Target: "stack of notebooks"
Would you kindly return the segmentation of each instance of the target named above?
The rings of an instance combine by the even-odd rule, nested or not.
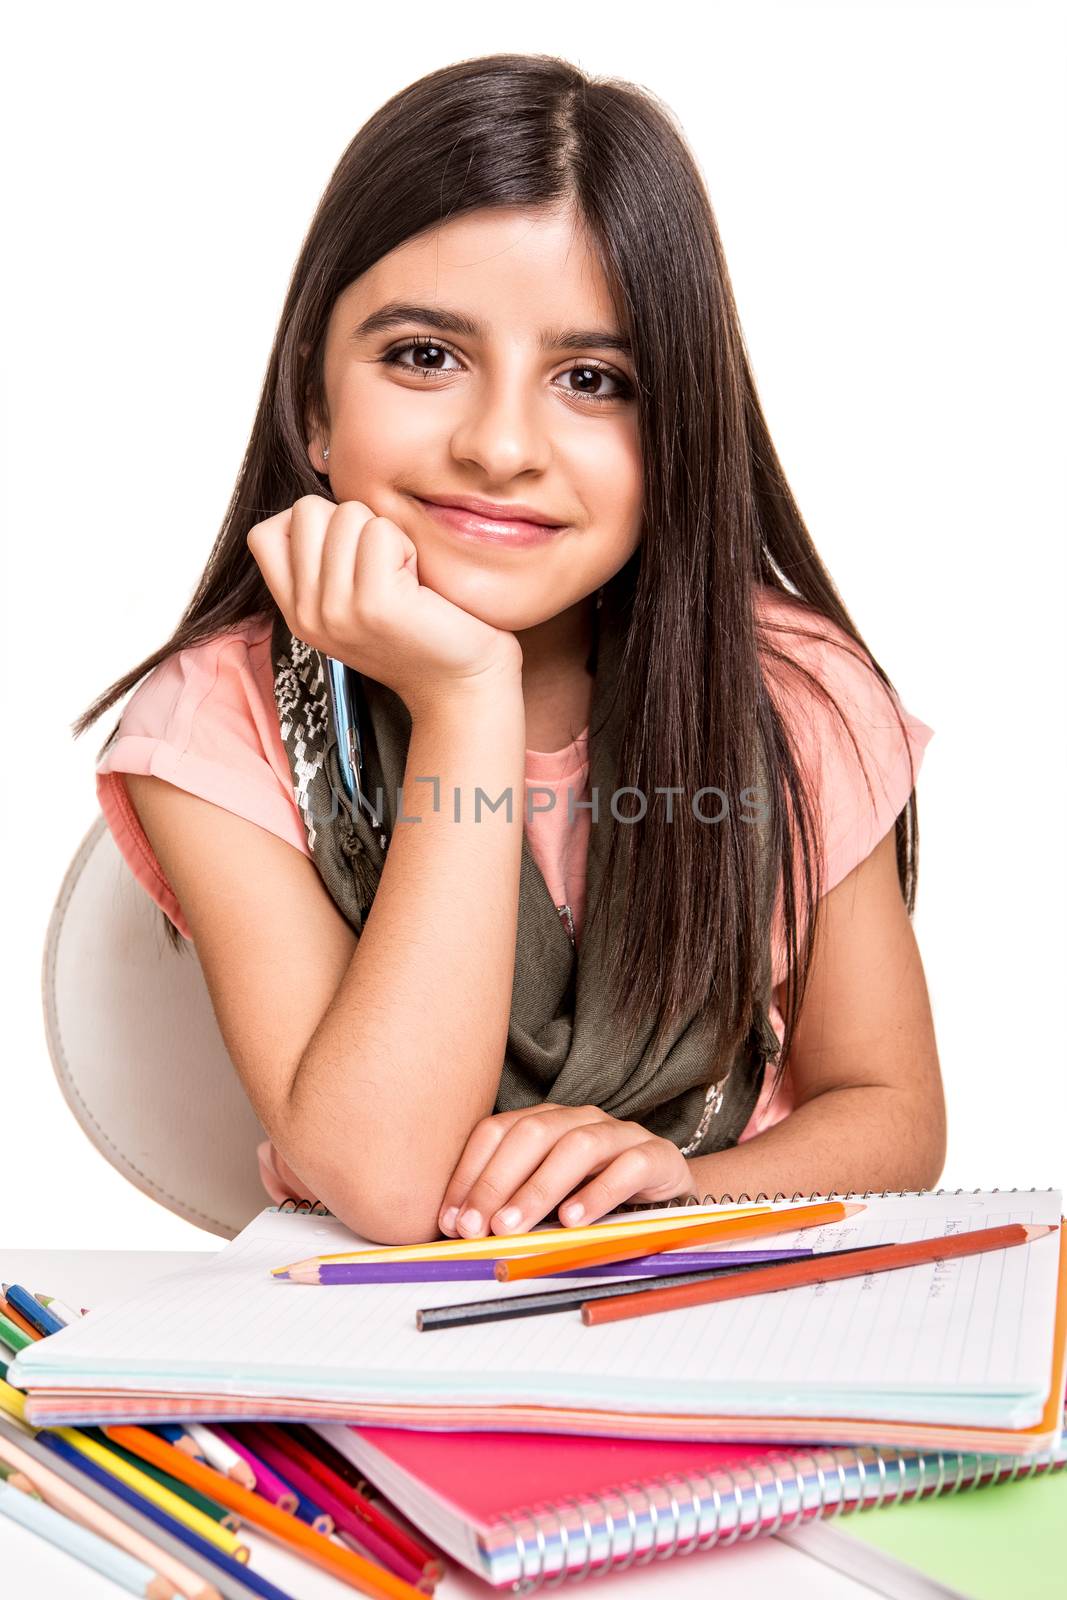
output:
[[[270,1207],[209,1263],[145,1285],[143,1292],[20,1351],[8,1379],[26,1392],[27,1417],[37,1425],[249,1419],[308,1423],[447,1553],[495,1586],[524,1591],[549,1577],[581,1576],[791,1529],[799,1542],[819,1520],[820,1557],[858,1573],[892,1568],[892,1552],[851,1542],[830,1523],[840,1512],[887,1507],[1024,1477],[1067,1486],[1063,1417],[1067,1379],[1067,1264],[1059,1190],[862,1195],[862,1210],[830,1228],[774,1235],[774,1247],[831,1250],[936,1237],[1017,1222],[1051,1224],[1056,1230],[1028,1245],[587,1327],[576,1311],[420,1332],[417,1311],[527,1292],[542,1283],[480,1281],[310,1285],[273,1277],[276,1268],[309,1258],[370,1247],[329,1216]],[[642,1216],[714,1216],[735,1206],[642,1208]]]

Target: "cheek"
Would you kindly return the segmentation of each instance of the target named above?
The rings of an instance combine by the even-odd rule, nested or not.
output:
[[[395,386],[369,381],[366,374],[354,373],[338,397],[331,424],[331,467],[337,466],[333,479],[336,490],[344,490],[342,498],[367,498],[357,490],[361,481],[367,485],[411,484],[415,467],[439,437],[432,425],[431,407],[412,406],[411,397]]]

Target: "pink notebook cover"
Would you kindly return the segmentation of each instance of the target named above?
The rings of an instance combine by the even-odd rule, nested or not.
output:
[[[488,1529],[504,1513],[573,1495],[582,1496],[619,1484],[670,1474],[700,1473],[804,1450],[796,1445],[732,1444],[516,1432],[422,1432],[415,1430],[356,1426],[349,1430],[375,1447],[399,1467],[458,1510],[466,1521]]]

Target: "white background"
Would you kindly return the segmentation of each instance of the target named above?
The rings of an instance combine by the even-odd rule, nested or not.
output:
[[[4,1019],[10,1047],[4,1078],[4,1239],[8,1245],[182,1248],[217,1243],[136,1192],[85,1140],[58,1092],[46,1049],[40,1011],[40,957],[50,910],[69,861],[96,814],[93,763],[120,707],[74,742],[69,726],[102,689],[169,638],[219,529],[248,435],[288,277],[317,200],[339,155],[367,116],[402,86],[451,61],[502,50],[548,52],[649,87],[676,113],[707,177],[768,422],[807,523],[860,629],[912,712],[935,729],[919,779],[920,865],[916,927],[932,996],[951,1119],[946,1184],[1065,1186],[1064,913],[1064,249],[1065,20],[1062,5],[924,3],[541,5],[526,19],[496,5],[186,4],[178,7],[48,5],[9,15],[4,30],[3,482],[5,609]]]

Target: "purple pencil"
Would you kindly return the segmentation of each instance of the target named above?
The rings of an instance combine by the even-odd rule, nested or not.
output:
[[[306,1270],[308,1275],[276,1274],[277,1279],[324,1285],[467,1281],[493,1280],[496,1257],[453,1261],[442,1260],[347,1263],[327,1263]],[[716,1267],[781,1261],[808,1257],[814,1252],[803,1249],[742,1251],[675,1251],[542,1275],[547,1278],[563,1280],[571,1278],[622,1278],[670,1274]]]
[[[295,1495],[245,1443],[217,1424],[212,1424],[214,1430],[249,1466],[254,1474],[256,1491],[284,1511],[291,1513],[295,1512],[297,1501]]]

